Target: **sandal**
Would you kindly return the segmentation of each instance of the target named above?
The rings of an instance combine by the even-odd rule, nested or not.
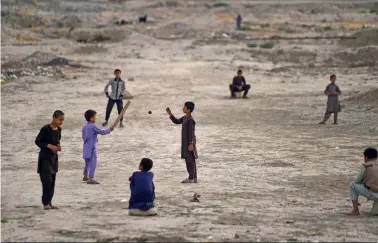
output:
[[[186,179],[181,182],[182,183],[194,183],[194,180],[192,179]]]
[[[87,182],[87,184],[100,184],[98,181],[91,179],[90,178]]]

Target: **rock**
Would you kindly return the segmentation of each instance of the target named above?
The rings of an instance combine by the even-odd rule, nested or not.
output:
[[[134,81],[134,77],[130,77],[129,76],[128,81]]]
[[[310,68],[315,68],[315,64],[313,63],[311,63],[307,66]]]
[[[69,61],[67,59],[60,57],[56,57],[58,58],[55,58],[52,60],[44,64],[44,65],[49,66],[56,66],[65,65],[69,65]]]
[[[237,239],[239,239],[241,237],[237,234],[235,234],[234,238]]]

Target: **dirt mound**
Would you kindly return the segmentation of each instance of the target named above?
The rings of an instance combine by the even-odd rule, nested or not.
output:
[[[79,42],[87,43],[96,42],[101,42],[105,41],[118,42],[124,40],[126,37],[126,33],[124,29],[120,28],[93,29],[81,28],[79,29],[74,29],[69,35],[70,38],[75,40]]]
[[[366,107],[370,110],[371,109],[378,109],[378,88],[376,88],[362,94],[347,99],[345,100],[351,103],[349,104],[352,104],[357,105],[362,107]]]
[[[12,68],[30,68],[47,63],[56,58],[58,57],[51,53],[49,53],[37,51],[26,57],[18,61],[7,63],[3,65],[2,66],[3,69]]]
[[[194,38],[196,35],[196,31],[188,26],[187,24],[178,22],[176,22],[164,26],[156,30],[155,35],[156,38],[161,39],[179,39]]]
[[[70,28],[77,28],[82,26],[82,20],[78,17],[74,15],[70,15],[72,16],[65,16],[61,19],[57,21],[57,26],[63,28],[61,27]]]
[[[36,15],[31,15],[21,14],[16,12],[6,11],[1,11],[1,20],[2,24],[6,24],[13,28],[30,28],[43,25],[44,24],[41,17]]]
[[[377,61],[378,53],[378,46],[369,46],[367,47],[363,47],[355,49],[348,49],[345,51],[335,53],[334,57],[339,58],[338,62],[342,64],[346,64],[349,66],[371,66],[376,65]]]
[[[358,32],[352,35],[357,39],[344,39],[339,41],[339,44],[343,46],[350,47],[359,47],[373,45],[378,45],[378,28],[374,28],[376,29],[363,30]]]

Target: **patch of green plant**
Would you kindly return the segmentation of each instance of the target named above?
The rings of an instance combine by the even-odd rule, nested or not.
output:
[[[251,30],[250,26],[242,26],[238,29],[240,30],[245,31],[247,31]]]
[[[267,49],[272,49],[274,47],[274,43],[270,42],[262,44],[260,44],[260,48]]]
[[[269,25],[271,24],[268,23],[260,25],[261,28],[266,28],[271,26]]]
[[[253,43],[249,43],[251,44],[247,44],[247,47],[252,48],[256,48],[257,46],[257,44]]]
[[[324,26],[324,31],[328,31],[333,29],[332,28],[331,26],[326,26],[325,28]]]
[[[226,7],[230,5],[228,3],[218,2],[220,3],[216,3],[212,6],[215,7]]]
[[[7,223],[9,221],[6,219],[1,219],[1,223]]]

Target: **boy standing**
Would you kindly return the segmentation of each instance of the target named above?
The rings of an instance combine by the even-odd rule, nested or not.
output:
[[[237,72],[237,76],[234,77],[233,80],[232,84],[229,86],[231,94],[231,97],[234,98],[236,97],[235,92],[239,92],[244,91],[242,98],[247,98],[247,95],[249,90],[251,86],[247,84],[245,79],[243,75],[242,77],[242,70],[238,70]]]
[[[54,209],[59,209],[52,205],[52,200],[54,193],[56,177],[56,173],[58,172],[58,151],[61,151],[60,141],[61,137],[61,130],[60,126],[63,124],[64,118],[64,113],[60,110],[56,110],[53,114],[53,118],[51,123],[46,125],[41,128],[39,133],[36,138],[35,143],[40,149],[38,161],[38,168],[37,172],[39,173],[43,191],[42,196],[42,201],[45,210]]]
[[[170,118],[174,124],[182,124],[182,128],[181,151],[181,158],[185,160],[187,169],[189,176],[188,178],[182,181],[182,183],[197,183],[197,174],[196,161],[195,161],[198,157],[196,148],[196,144],[195,127],[196,123],[191,114],[193,111],[195,106],[193,102],[185,102],[183,109],[185,116],[178,119],[172,114],[170,109],[168,106],[166,110]]]
[[[123,108],[123,98],[125,90],[125,82],[121,79],[120,74],[121,76],[121,71],[117,68],[114,72],[115,78],[110,80],[104,89],[105,94],[108,99],[108,103],[106,109],[106,115],[105,122],[102,123],[102,126],[107,126],[110,116],[110,115],[115,103],[117,106],[118,114],[120,114]],[[123,116],[120,121],[120,127],[123,127]],[[111,86],[111,92],[109,96],[108,89],[109,86]]]
[[[97,140],[98,142],[97,136],[98,134],[105,135],[109,133],[114,130],[114,127],[108,128],[104,130],[97,127],[95,123],[96,121],[96,111],[92,110],[87,110],[84,115],[86,120],[88,123],[83,127],[82,132],[82,138],[84,142],[83,149],[83,158],[85,161],[85,165],[83,173],[84,176],[82,181],[86,181],[88,185],[89,184],[99,184],[99,182],[94,179],[95,171],[97,164]]]
[[[133,173],[129,179],[130,183],[130,188],[131,194],[129,202],[129,214],[137,216],[149,216],[156,215],[157,211],[154,207],[155,191],[155,187],[153,181],[154,174],[150,171],[153,165],[153,161],[147,158],[143,158],[139,165],[139,171]]]
[[[353,208],[352,212],[347,214],[352,215],[359,215],[359,209],[358,196],[360,195],[365,197],[370,200],[378,201],[378,162],[377,158],[378,153],[375,148],[369,148],[364,151],[364,159],[365,163],[360,166],[359,172],[355,180],[350,184],[349,189],[349,197],[351,201],[352,199]]]
[[[337,125],[337,116],[339,111],[340,113],[341,109],[341,108],[338,96],[341,95],[341,91],[337,85],[335,83],[336,79],[336,75],[331,75],[330,78],[331,84],[327,85],[325,89],[324,94],[328,96],[327,104],[327,108],[324,117],[323,121],[318,124],[325,124],[326,122],[330,117],[333,112],[334,114],[334,125]]]

